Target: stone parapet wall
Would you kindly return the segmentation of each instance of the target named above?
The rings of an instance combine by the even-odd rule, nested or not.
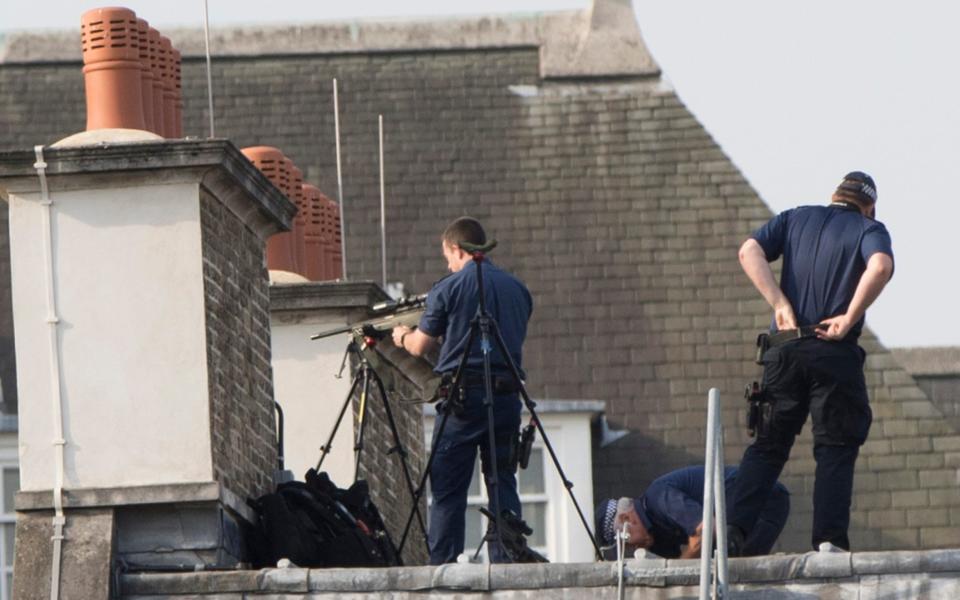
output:
[[[615,562],[588,564],[499,565],[454,565],[384,569],[270,570],[227,573],[155,574],[131,574],[121,577],[120,597],[142,600],[179,595],[237,600],[281,593],[287,598],[335,599],[381,596],[397,599],[469,598],[521,599],[542,598],[589,599],[615,597],[619,573]],[[960,594],[960,551],[853,553],[788,555],[730,560],[730,594],[736,597],[792,600],[857,598],[861,600],[913,600],[917,598],[953,598]],[[700,573],[700,560],[626,560],[624,578],[625,598],[696,598]]]

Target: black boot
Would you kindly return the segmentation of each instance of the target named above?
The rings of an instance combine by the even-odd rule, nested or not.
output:
[[[737,525],[727,525],[727,551],[728,557],[738,557],[742,556],[745,542],[745,537],[743,532]]]

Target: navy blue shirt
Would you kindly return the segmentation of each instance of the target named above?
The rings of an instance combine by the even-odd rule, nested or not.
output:
[[[461,270],[442,279],[435,284],[428,294],[425,311],[420,320],[419,329],[430,337],[443,337],[438,361],[435,369],[436,373],[455,372],[463,353],[470,324],[478,309],[476,262],[470,261]],[[527,326],[532,310],[532,297],[523,283],[512,275],[500,269],[487,259],[483,264],[483,276],[486,308],[496,321],[507,349],[519,369],[522,362],[522,346],[526,336]],[[469,354],[467,366],[471,371],[482,372],[483,366],[479,332]],[[494,372],[508,372],[508,364],[499,351],[495,340],[491,340],[493,347],[491,362]]]
[[[649,550],[661,557],[672,558],[680,556],[682,545],[686,545],[690,537],[694,535],[703,517],[703,499],[705,470],[703,466],[692,466],[671,472],[653,481],[644,494],[634,501],[636,512],[647,530],[654,537],[654,544]],[[737,474],[737,467],[729,466],[725,468],[725,486],[728,500]]]
[[[783,264],[780,287],[792,305],[799,326],[810,326],[846,312],[869,259],[877,251],[893,257],[890,235],[882,223],[865,217],[852,205],[834,204],[829,206],[806,206],[782,212],[752,234],[764,251],[768,262],[772,262],[783,256]],[[864,318],[852,327],[844,341],[856,341],[861,333]],[[775,320],[770,331],[775,330]]]

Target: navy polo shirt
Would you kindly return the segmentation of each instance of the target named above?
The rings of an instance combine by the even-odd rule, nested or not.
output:
[[[705,470],[703,466],[692,466],[671,472],[653,481],[644,494],[633,502],[639,517],[654,539],[654,545],[648,550],[662,557],[676,557],[680,555],[681,545],[685,545],[695,533],[703,517],[703,499]],[[727,466],[724,473],[725,490],[731,490],[737,474],[737,467]]]
[[[419,329],[430,337],[443,337],[438,361],[435,368],[436,373],[454,372],[458,366],[463,353],[470,324],[478,309],[477,281],[476,276],[477,263],[470,261],[461,270],[442,279],[435,284],[428,294],[425,311],[420,320]],[[487,259],[482,265],[486,308],[497,323],[506,347],[517,367],[521,368],[522,346],[526,336],[527,326],[532,310],[532,297],[523,283],[512,275],[500,269]],[[469,354],[467,366],[470,371],[482,372],[483,366],[479,331]],[[508,364],[499,351],[495,339],[491,339],[492,348],[491,362],[494,372],[508,372]]]
[[[865,217],[853,206],[840,203],[827,206],[806,206],[782,212],[752,234],[764,251],[768,262],[772,262],[783,256],[783,263],[780,287],[792,305],[799,326],[810,326],[846,312],[869,259],[877,251],[893,257],[890,235],[882,223]],[[864,318],[852,327],[844,341],[856,341],[860,336]],[[770,331],[776,329],[775,320]]]

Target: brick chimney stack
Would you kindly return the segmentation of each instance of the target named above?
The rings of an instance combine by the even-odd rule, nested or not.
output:
[[[62,477],[65,520],[62,588],[71,597],[108,597],[109,575],[115,560],[158,567],[188,564],[219,568],[234,567],[245,559],[239,528],[254,517],[243,500],[272,491],[277,460],[270,331],[269,283],[264,260],[265,238],[289,227],[296,207],[228,141],[160,141],[42,149],[47,169],[42,188],[33,151],[0,152],[0,193],[9,203],[10,250],[18,376],[21,491],[17,498],[16,598],[49,598],[53,497]],[[56,422],[62,422],[64,446],[53,444]],[[56,477],[57,457],[62,451],[64,470]]]

